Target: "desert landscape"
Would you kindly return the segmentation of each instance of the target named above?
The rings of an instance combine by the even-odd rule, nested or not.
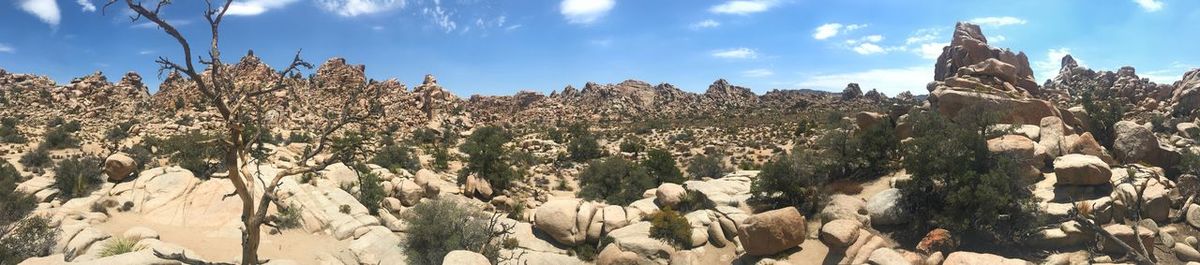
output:
[[[168,1],[108,0],[91,7],[144,24],[172,45],[172,51],[140,63],[160,67],[160,85],[136,72],[90,74],[62,83],[45,74],[0,72],[0,264],[496,264],[529,265],[588,264],[774,264],[979,265],[1002,264],[1200,264],[1200,145],[1200,68],[1188,69],[1172,83],[1155,83],[1128,66],[1113,70],[1092,70],[1070,54],[1055,58],[1055,76],[1035,76],[1041,66],[1024,52],[1007,49],[987,32],[988,20],[948,22],[929,71],[920,72],[926,85],[892,95],[854,82],[840,90],[774,89],[761,94],[730,79],[716,79],[699,94],[668,83],[653,84],[632,79],[610,84],[592,82],[553,90],[464,96],[429,73],[409,85],[394,77],[376,81],[354,59],[335,57],[316,62],[298,50],[285,65],[272,66],[254,52],[223,49],[218,29],[251,25],[221,23],[255,1],[210,1],[195,11]],[[167,10],[188,14],[205,28],[202,35],[181,34],[181,21],[164,18]]]

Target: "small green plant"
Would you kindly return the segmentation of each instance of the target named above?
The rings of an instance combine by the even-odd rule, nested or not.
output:
[[[585,243],[574,246],[571,250],[571,254],[583,261],[590,262],[594,261],[598,255],[598,251],[594,245]]]
[[[492,230],[502,225],[494,223],[495,218],[469,204],[450,199],[436,199],[421,202],[400,216],[408,225],[407,239],[401,243],[410,264],[421,265],[435,265],[442,264],[445,254],[455,250],[469,250],[482,254],[494,263],[499,261],[499,251],[507,244],[511,246],[516,244],[509,243],[508,235],[512,227]]]
[[[827,175],[820,170],[827,167],[821,165],[827,162],[822,160],[811,150],[797,150],[790,154],[781,154],[764,165],[756,180],[752,183],[750,203],[761,208],[776,209],[793,206],[805,215],[810,216],[820,211],[821,206],[826,195],[823,187],[828,183]]]
[[[610,157],[592,161],[579,175],[581,188],[579,195],[584,198],[592,200],[603,200],[614,205],[627,205],[641,198],[645,190],[656,187],[655,179],[648,174],[642,166],[619,157]]]
[[[403,169],[411,172],[415,172],[421,168],[420,162],[415,155],[411,148],[403,147],[394,145],[390,145],[382,148],[369,162],[390,169]]]
[[[44,137],[44,139],[40,146],[50,149],[59,149],[75,147],[79,146],[79,140],[72,135],[79,130],[81,126],[78,121],[73,121],[66,123],[59,121],[50,123],[56,125],[49,128]]]
[[[343,214],[350,214],[351,210],[351,206],[347,205],[344,204],[339,206],[339,212]]]
[[[379,174],[368,170],[361,170],[358,172],[359,184],[359,188],[357,196],[358,201],[364,205],[372,215],[376,215],[385,196],[385,192],[381,184],[382,180],[380,179]]]
[[[467,155],[466,167],[461,170],[459,182],[463,183],[468,175],[475,174],[484,178],[498,192],[506,190],[513,181],[517,180],[519,175],[511,168],[508,153],[503,146],[511,140],[511,135],[501,127],[489,127],[477,128],[459,149]]]
[[[93,157],[86,157],[82,158],[71,158],[60,161],[55,169],[55,177],[56,181],[55,185],[60,191],[59,196],[67,198],[76,198],[85,196],[100,185],[102,183],[100,166],[102,162],[99,158]]]
[[[138,122],[134,120],[130,120],[119,123],[112,127],[108,129],[105,134],[105,140],[112,142],[116,142],[128,138],[130,135],[130,130]]]
[[[291,229],[297,228],[301,226],[301,207],[294,205],[287,205],[289,206],[280,208],[278,214],[276,215],[275,222],[276,227],[282,230]]]
[[[49,152],[48,148],[44,147],[39,147],[31,151],[26,153],[22,155],[18,162],[26,168],[32,168],[37,169],[44,168],[50,165],[52,161]]]
[[[42,257],[50,255],[52,249],[55,245],[59,236],[57,228],[50,226],[49,221],[45,218],[39,216],[35,216],[30,218],[20,220],[13,223],[6,224],[0,223],[0,228],[7,232],[0,235],[0,264],[17,264],[31,257]]]
[[[663,209],[650,217],[651,226],[650,231],[650,237],[661,240],[682,249],[688,248],[692,245],[691,238],[692,229],[686,218],[679,213],[671,209]]]
[[[17,127],[19,124],[19,119],[12,117],[5,117],[0,120],[0,142],[9,143],[25,143],[29,140],[21,133]]]
[[[567,148],[570,155],[571,160],[578,162],[584,162],[601,157],[603,155],[598,142],[597,142],[596,137],[590,134],[575,136],[568,144]]]
[[[119,255],[128,253],[138,251],[142,249],[142,247],[137,246],[137,241],[130,239],[122,237],[114,237],[104,246],[99,254],[100,257],[106,257]]]
[[[694,158],[688,166],[687,171],[692,179],[713,178],[719,178],[729,171],[729,170],[724,164],[722,157],[716,154],[711,154],[709,155],[701,155]]]
[[[164,140],[148,139],[147,141],[149,145],[157,147],[169,157],[170,162],[174,163],[190,171],[198,177],[204,179],[208,178],[212,174],[219,171],[220,165],[220,157],[225,153],[212,143],[218,140],[216,137],[198,132],[189,132],[184,134],[174,135]]]
[[[647,170],[648,174],[656,178],[656,182],[659,184],[664,183],[672,183],[681,184],[686,180],[683,175],[676,162],[668,152],[660,149],[651,149],[647,154],[646,160],[641,163]]]

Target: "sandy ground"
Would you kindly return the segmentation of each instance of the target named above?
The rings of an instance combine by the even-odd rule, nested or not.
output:
[[[210,260],[219,261],[232,261],[240,256],[241,247],[239,238],[222,236],[218,237],[205,236],[211,231],[219,229],[215,227],[187,227],[159,224],[143,219],[141,215],[122,213],[115,213],[105,222],[94,226],[113,235],[120,235],[130,228],[139,226],[149,228],[158,232],[162,241],[179,245],[197,252],[200,256]],[[350,240],[340,241],[328,235],[317,233],[310,233],[300,229],[284,230],[282,234],[272,235],[265,233],[265,227],[259,251],[260,258],[268,259],[287,259],[295,261],[301,264],[317,264],[316,257],[321,253],[334,253],[348,247]]]

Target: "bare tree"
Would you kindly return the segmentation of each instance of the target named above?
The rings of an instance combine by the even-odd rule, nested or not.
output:
[[[242,202],[241,220],[243,225],[241,264],[259,264],[267,261],[259,259],[257,252],[261,236],[260,227],[270,221],[266,217],[272,204],[280,205],[275,194],[283,177],[319,171],[338,161],[338,154],[319,159],[317,155],[332,149],[332,140],[344,129],[355,124],[361,124],[378,116],[382,111],[377,100],[380,92],[377,85],[359,84],[339,88],[338,97],[329,99],[340,103],[340,109],[324,111],[317,122],[308,126],[318,137],[313,147],[306,150],[294,167],[286,168],[265,180],[261,174],[251,175],[240,171],[243,166],[259,163],[251,154],[261,144],[262,134],[269,133],[264,128],[267,110],[278,98],[276,93],[287,93],[293,101],[297,96],[296,85],[288,83],[289,78],[300,76],[300,68],[311,69],[313,65],[301,59],[299,51],[288,65],[277,73],[278,77],[265,83],[240,83],[222,61],[219,40],[219,26],[234,0],[206,0],[207,7],[202,14],[210,27],[211,37],[207,56],[193,56],[190,42],[169,22],[159,17],[162,9],[171,4],[172,0],[151,0],[152,6],[136,0],[109,0],[105,8],[122,1],[133,13],[131,21],[148,20],[178,42],[183,54],[182,64],[162,56],[155,61],[160,65],[160,73],[167,72],[181,73],[191,81],[203,100],[202,104],[207,104],[218,113],[225,127],[219,142],[224,153],[220,161],[228,171],[228,179],[234,186],[235,192],[225,197],[236,195]],[[194,263],[198,262],[179,253],[159,257]],[[204,71],[196,67],[197,63],[207,67]],[[257,191],[262,191],[262,197],[255,197]],[[256,189],[256,183],[263,185]]]

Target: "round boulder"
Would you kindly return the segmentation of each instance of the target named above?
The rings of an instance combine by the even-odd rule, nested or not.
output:
[[[683,201],[683,200],[687,193],[683,186],[673,183],[663,183],[657,188],[655,193],[656,197],[656,202],[662,207],[673,207]]]
[[[754,256],[767,256],[800,245],[805,240],[806,232],[806,218],[793,206],[752,215],[743,221],[738,231],[739,239],[747,254]]]
[[[137,168],[137,164],[134,159],[123,153],[117,153],[108,157],[105,162],[103,171],[108,177],[109,181],[118,182],[127,178]]]

